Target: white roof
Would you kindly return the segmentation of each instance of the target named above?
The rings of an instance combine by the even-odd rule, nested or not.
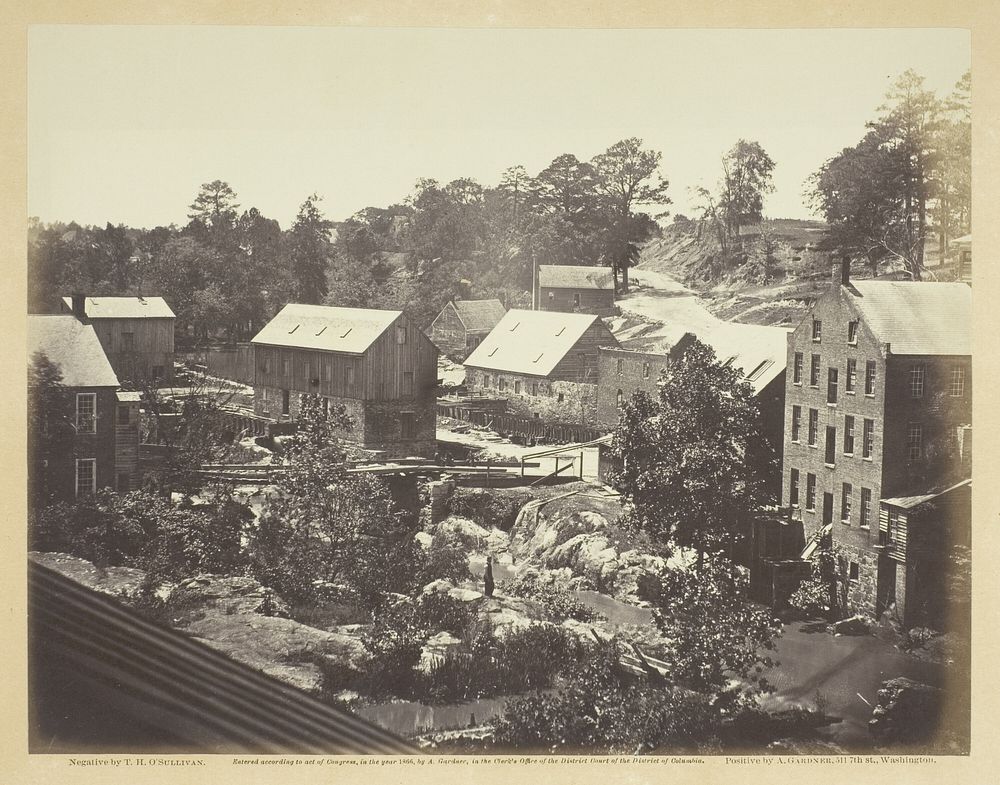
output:
[[[402,311],[395,311],[297,304],[287,304],[253,339],[250,343],[353,354],[363,354],[386,329],[402,315]]]
[[[92,325],[82,322],[72,315],[41,315],[33,314],[28,316],[27,329],[29,364],[35,352],[41,352],[58,368],[62,376],[61,384],[67,387],[119,387],[119,381],[101,345]]]
[[[880,342],[890,344],[891,353],[897,355],[971,355],[972,289],[966,283],[907,281],[857,280],[845,287],[869,327]]]
[[[549,375],[595,321],[600,321],[597,315],[513,309],[506,313],[496,326],[465,361],[464,365],[483,369],[542,376]]]
[[[728,363],[741,370],[757,394],[785,370],[787,359],[787,340],[792,328],[724,322],[709,330],[697,334],[698,339],[715,349],[718,362]]]
[[[613,277],[609,268],[605,267],[573,265],[538,265],[539,286],[549,288],[572,288],[609,290],[614,288]]]
[[[96,297],[86,297],[85,304],[86,316],[91,319],[112,318],[172,318],[176,316],[162,297],[148,297],[98,296]],[[63,297],[62,300],[65,307],[72,310],[72,297]]]

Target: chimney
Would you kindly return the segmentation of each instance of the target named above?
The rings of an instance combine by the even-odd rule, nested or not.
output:
[[[849,256],[845,256],[838,262],[834,262],[832,268],[831,281],[833,285],[849,285],[850,281],[850,266],[851,264]]]
[[[76,293],[71,296],[72,310],[73,315],[82,320],[86,318],[86,296],[83,294]]]

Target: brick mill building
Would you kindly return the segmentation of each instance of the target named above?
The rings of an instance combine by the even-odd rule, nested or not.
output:
[[[443,354],[458,361],[464,360],[482,341],[499,322],[507,311],[498,299],[486,299],[484,300],[454,300],[447,303],[432,323],[429,330],[429,337]]]
[[[589,425],[595,422],[597,410],[598,352],[601,346],[618,347],[618,342],[599,317],[588,314],[575,314],[515,309],[508,312],[465,362],[467,388],[477,396],[506,398],[511,412],[520,416],[554,422]]]
[[[138,459],[139,437],[139,393],[119,391],[119,381],[92,326],[72,315],[32,315],[28,316],[28,357],[31,364],[44,358],[59,372],[58,383],[28,391],[39,402],[39,410],[30,424],[29,442],[33,445],[29,459],[29,481],[33,496],[70,499],[96,492],[100,488],[112,488],[122,492],[135,489],[139,482]]]
[[[169,384],[173,377],[175,315],[163,297],[120,296],[114,297],[73,295],[62,299],[63,311],[90,322],[118,378],[122,381],[141,385],[155,383]]]
[[[537,310],[592,314],[599,316],[612,316],[615,312],[615,301],[614,280],[610,269],[595,266],[553,265],[539,265],[537,273],[538,281]]]
[[[921,495],[968,477],[971,440],[971,288],[961,283],[850,280],[849,268],[843,263],[835,271],[835,281],[788,339],[782,490],[782,500],[803,523],[805,537],[813,543],[827,537],[841,555],[849,608],[877,616],[895,604],[904,578],[885,551],[886,533],[880,525],[880,501]]]
[[[281,423],[296,420],[304,394],[320,395],[326,406],[343,406],[354,423],[344,437],[366,449],[379,451],[386,457],[434,454],[436,434],[437,347],[399,311],[379,310],[288,304],[253,338],[255,414]]]

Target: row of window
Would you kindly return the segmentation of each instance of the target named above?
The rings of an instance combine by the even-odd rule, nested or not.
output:
[[[651,363],[645,360],[642,364],[642,378],[646,379],[650,378],[651,370]],[[624,359],[619,357],[616,361],[616,371],[617,375],[623,375],[624,371]]]
[[[522,394],[534,396],[544,395],[555,396],[558,402],[564,402],[564,393],[554,391],[551,386],[547,389],[538,382],[534,381],[527,383],[515,378],[512,384],[513,393],[518,395]],[[508,381],[506,377],[498,374],[496,377],[496,389],[500,392],[506,392],[508,389]],[[489,374],[483,374],[483,388],[491,387],[494,378]]]
[[[870,528],[873,517],[873,497],[871,488],[862,487],[860,491],[858,523],[862,528]],[[853,523],[852,516],[854,509],[854,488],[852,484],[844,482],[841,488],[841,522],[849,525]],[[816,512],[816,474],[806,473],[805,509],[810,512]],[[798,469],[790,468],[789,502],[792,507],[798,507],[800,503],[800,474]],[[824,523],[831,522],[833,513],[833,495],[828,493],[824,499]],[[831,520],[825,520],[828,516]]]
[[[850,320],[847,326],[847,343],[850,345],[856,345],[858,332],[858,320]],[[812,341],[819,343],[822,341],[822,321],[815,318],[812,321]]]
[[[844,422],[843,455],[854,456],[856,448],[856,421],[853,415],[845,415]],[[868,459],[873,458],[875,423],[873,419],[863,418],[862,433],[862,457]],[[814,447],[818,447],[819,410],[810,408],[808,414],[807,445]],[[836,442],[836,426],[826,426],[825,462],[831,465],[835,464]],[[800,443],[802,406],[792,405],[791,442]]]
[[[923,398],[925,391],[925,380],[926,372],[924,364],[916,363],[909,368],[909,386],[911,398]],[[950,370],[948,385],[948,394],[953,397],[960,397],[965,395],[966,369],[961,365],[954,365]],[[828,370],[827,381],[827,403],[834,404],[838,403],[839,383],[839,368],[830,366]],[[845,390],[846,394],[855,394],[857,385],[857,359],[848,357],[846,364]],[[876,361],[868,360],[865,367],[864,393],[872,397],[875,393],[876,371]],[[811,358],[809,385],[815,388],[819,388],[821,368],[821,355],[812,353]],[[802,381],[804,356],[802,352],[796,352],[794,357],[793,374],[793,383],[800,385]]]
[[[313,366],[311,362],[305,361],[298,364],[300,378],[308,382],[317,380],[325,382],[332,381],[334,373],[332,360],[318,363],[318,369]],[[343,380],[347,386],[353,385],[355,378],[355,369],[353,364],[345,364],[343,368]],[[292,367],[291,358],[283,357],[281,363],[282,377],[292,377]],[[264,374],[270,373],[271,366],[269,360],[265,359],[261,365],[261,369]],[[318,370],[319,376],[315,377],[313,373]]]

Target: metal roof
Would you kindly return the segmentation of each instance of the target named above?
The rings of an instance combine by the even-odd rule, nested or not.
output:
[[[541,376],[547,376],[575,345],[591,325],[601,320],[595,315],[513,309],[508,311],[496,326],[465,361],[464,365],[483,369]]]
[[[326,704],[297,689],[240,664],[195,639],[147,621],[120,603],[35,562],[28,562],[28,607],[33,716],[29,743],[33,751],[94,752],[97,745],[102,752],[189,752],[278,754],[412,754],[419,751],[400,738],[360,718]]]
[[[253,339],[250,343],[353,354],[363,354],[386,329],[402,315],[402,311],[395,311],[297,304],[287,304]]]
[[[554,265],[538,265],[539,286],[550,288],[569,288],[606,290],[613,289],[614,285],[613,276],[608,268],[592,266]]]
[[[87,297],[85,301],[86,316],[92,319],[115,318],[176,318],[173,312],[162,297],[147,297],[100,296],[96,297]],[[63,297],[62,302],[67,309],[72,310],[72,297]]]
[[[971,355],[971,334],[972,296],[971,289],[966,283],[860,280],[851,282],[845,288],[868,326],[880,342],[890,344],[890,352],[895,355]]]
[[[906,509],[910,509],[964,487],[971,487],[971,479],[970,478],[942,490],[933,491],[925,494],[887,498],[879,500],[882,503]]]
[[[792,328],[725,322],[696,336],[715,350],[718,361],[728,363],[741,370],[757,394],[785,370],[787,359],[787,340]]]
[[[41,352],[58,367],[62,375],[61,384],[67,387],[119,387],[119,381],[101,345],[92,325],[82,322],[72,315],[48,315],[30,314],[27,323],[28,353],[29,363],[36,352]]]
[[[452,302],[457,314],[467,331],[491,331],[507,312],[502,303],[497,299],[485,299],[483,300],[456,300]]]

